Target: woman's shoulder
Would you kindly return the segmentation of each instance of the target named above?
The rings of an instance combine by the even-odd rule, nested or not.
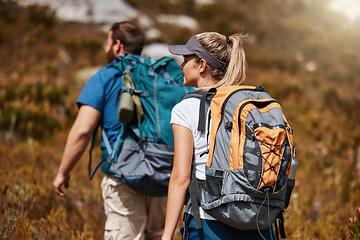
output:
[[[192,123],[198,118],[199,114],[199,109],[200,99],[192,98],[186,98],[181,101],[173,107],[171,117],[171,123],[176,123],[181,125],[185,125],[189,127],[193,125]]]
[[[174,106],[173,111],[181,111],[192,112],[194,110],[198,110],[199,108],[200,99],[193,97],[189,98],[186,98],[182,100]]]

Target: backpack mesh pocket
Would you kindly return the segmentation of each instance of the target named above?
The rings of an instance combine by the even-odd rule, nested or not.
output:
[[[258,188],[259,190],[262,189],[264,190],[269,189],[274,190],[276,185],[281,163],[283,158],[286,136],[287,138],[286,131],[282,128],[277,128],[259,127],[254,130],[255,136],[261,148],[261,152],[256,152],[262,158],[263,162],[263,167],[261,177],[261,181]]]

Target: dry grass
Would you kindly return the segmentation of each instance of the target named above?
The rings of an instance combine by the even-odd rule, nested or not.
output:
[[[172,8],[167,1],[158,0],[148,10],[153,16],[167,9],[169,13],[180,14],[187,13],[198,19],[201,31],[218,31],[228,34],[242,30],[249,34],[249,40],[246,44],[248,64],[248,83],[254,85],[262,84],[268,92],[282,103],[286,116],[294,130],[298,162],[297,181],[289,207],[285,215],[285,226],[289,239],[359,239],[360,175],[360,91],[358,63],[360,58],[359,32],[355,26],[343,26],[341,16],[318,14],[324,1],[304,4],[302,0],[290,1],[244,1],[239,5],[230,0],[205,7],[175,8],[182,1],[172,1]],[[47,9],[32,7],[25,10],[8,1],[0,1],[0,215],[0,239],[103,239],[104,216],[100,185],[102,173],[97,173],[92,181],[88,181],[88,155],[84,155],[72,173],[71,187],[66,190],[68,197],[62,198],[55,196],[52,185],[61,157],[69,128],[76,113],[75,101],[82,87],[74,78],[76,71],[81,68],[105,64],[105,57],[102,47],[106,35],[95,30],[92,26],[58,22]],[[164,24],[158,24],[159,29],[164,31],[160,38],[167,43],[184,43],[194,32],[188,29],[181,29],[181,34],[172,32],[179,30]],[[313,72],[305,71],[305,65],[310,61],[316,63],[317,69]],[[60,61],[59,57],[64,50],[72,61]],[[132,1],[138,8],[146,7],[142,0]],[[294,59],[295,52],[303,55],[304,59],[300,61]],[[100,155],[99,148],[95,149],[94,160]]]

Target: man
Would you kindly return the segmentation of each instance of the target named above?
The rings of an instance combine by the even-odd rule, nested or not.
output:
[[[63,184],[67,189],[70,179],[70,172],[82,155],[93,134],[99,123],[102,129],[104,129],[112,148],[122,126],[117,117],[118,102],[117,97],[118,92],[121,87],[123,79],[118,77],[119,71],[113,67],[104,67],[92,76],[84,88],[77,102],[79,109],[77,117],[69,133],[61,163],[56,177],[53,184],[57,194],[63,197],[66,195],[61,188]],[[160,239],[163,229],[165,219],[166,197],[145,197],[137,193],[126,185],[109,175],[105,175],[101,183],[106,218],[104,239],[140,239],[153,240]],[[131,22],[120,22],[112,25],[108,34],[106,50],[107,58],[109,63],[126,54],[138,57],[141,53],[144,43],[144,35],[140,28]],[[106,148],[103,141],[101,146],[104,154]]]

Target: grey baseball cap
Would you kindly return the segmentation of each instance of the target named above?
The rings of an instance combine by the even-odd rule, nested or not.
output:
[[[206,50],[202,47],[202,45],[198,42],[194,36],[192,36],[185,45],[170,45],[168,48],[170,53],[174,54],[175,55],[192,55],[194,54],[203,59],[211,66],[217,69],[221,69],[222,70],[226,69],[227,65],[227,64],[219,60],[212,55]]]

